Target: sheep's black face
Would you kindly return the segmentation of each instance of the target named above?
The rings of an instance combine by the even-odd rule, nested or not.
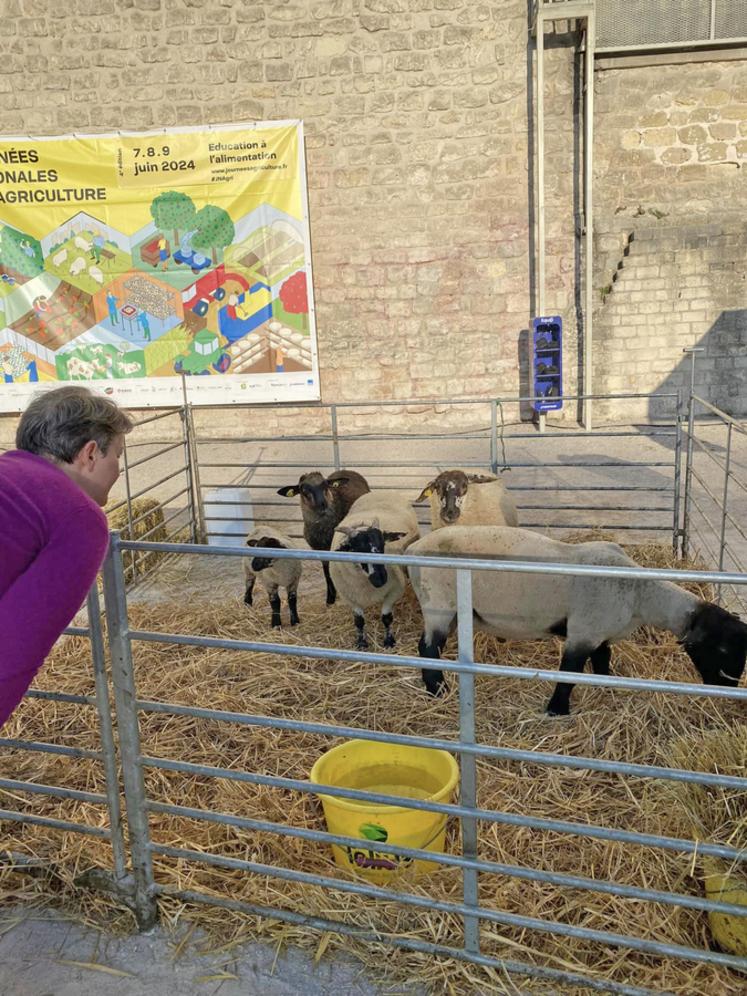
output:
[[[385,539],[382,531],[374,526],[348,535],[347,540],[339,547],[340,551],[351,552],[362,554],[368,553],[381,554],[385,552]],[[363,562],[358,565],[368,577],[369,581],[373,587],[380,588],[387,584],[388,576],[386,566],[382,564],[371,564]]]
[[[747,626],[738,617],[718,606],[710,603],[702,603],[692,614],[681,643],[698,670],[705,684],[733,686],[738,684],[743,674],[747,657]]]
[[[276,539],[272,537],[263,537],[259,538],[253,538],[247,541],[247,545],[262,548],[269,548],[284,549],[283,545]],[[267,557],[253,557],[251,561],[251,568],[254,573],[258,573],[272,566],[275,560]]]

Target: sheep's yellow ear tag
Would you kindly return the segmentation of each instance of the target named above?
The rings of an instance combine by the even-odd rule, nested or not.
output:
[[[432,488],[427,488],[422,492],[422,496],[425,498],[431,497],[432,493]]]
[[[334,488],[338,488],[340,487],[342,482],[338,479],[335,480],[331,482],[331,486]]]

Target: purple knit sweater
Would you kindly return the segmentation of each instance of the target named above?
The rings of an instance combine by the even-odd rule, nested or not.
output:
[[[42,457],[21,451],[0,454],[0,727],[4,724],[21,699],[57,639],[83,603],[104,557],[108,541],[108,521],[99,507],[56,466]]]

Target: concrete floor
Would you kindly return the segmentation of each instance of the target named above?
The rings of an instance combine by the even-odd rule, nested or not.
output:
[[[360,965],[350,960],[325,956],[315,965],[312,957],[296,948],[279,950],[265,943],[248,943],[212,955],[203,935],[196,931],[179,950],[180,939],[187,933],[187,927],[173,938],[158,927],[148,933],[116,938],[75,923],[48,909],[31,914],[27,908],[5,909],[0,916],[0,992],[5,996],[191,996],[336,996],[392,996],[404,990],[393,987],[383,988],[363,975]]]

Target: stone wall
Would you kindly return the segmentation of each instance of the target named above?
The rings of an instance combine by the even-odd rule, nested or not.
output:
[[[516,395],[525,386],[520,359],[531,312],[530,253],[529,103],[527,89],[527,3],[523,0],[472,4],[459,0],[282,0],[270,4],[224,0],[72,0],[62,7],[49,0],[5,0],[0,69],[0,132],[41,134],[293,118],[305,121],[315,293],[324,401]],[[596,78],[596,290],[606,287],[638,208],[686,218],[695,230],[729,200],[743,211],[747,76],[744,62],[598,71]],[[566,393],[576,389],[574,286],[579,219],[574,217],[574,150],[578,156],[578,89],[569,35],[556,35],[548,41],[546,72],[547,154],[547,312],[561,312],[567,325]],[[267,430],[308,417],[274,410],[262,413],[233,412],[227,431]],[[617,372],[601,368],[595,388],[617,389]],[[714,322],[725,306],[715,297],[700,308]],[[199,421],[226,427],[224,415],[205,411]],[[595,338],[616,337],[600,314]]]

